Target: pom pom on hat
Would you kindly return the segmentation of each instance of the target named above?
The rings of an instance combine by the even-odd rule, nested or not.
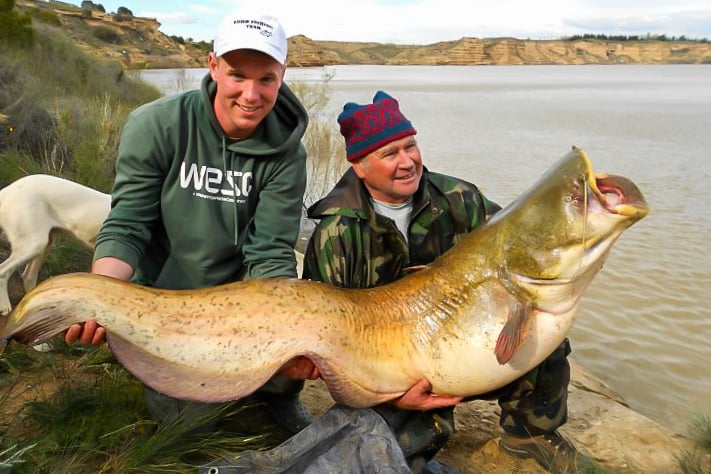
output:
[[[284,66],[286,60],[288,43],[285,31],[277,19],[269,15],[239,11],[235,11],[224,18],[220,24],[214,37],[213,48],[215,55],[219,57],[228,52],[239,49],[250,49],[260,51],[270,56]]]
[[[383,91],[377,91],[373,99],[373,103],[362,105],[351,102],[346,103],[338,119],[340,130],[346,141],[346,153],[348,161],[352,162],[393,141],[417,133],[409,120],[404,116],[400,110],[398,101]]]

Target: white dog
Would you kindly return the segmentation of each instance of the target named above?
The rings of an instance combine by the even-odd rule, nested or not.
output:
[[[22,274],[24,289],[28,291],[36,286],[39,270],[50,251],[54,233],[59,233],[85,244],[89,249],[93,249],[96,237],[110,209],[111,195],[62,178],[41,174],[34,174],[19,179],[0,190],[0,226],[11,246],[11,253],[7,259],[0,264],[0,315],[9,314],[11,307],[8,292],[9,279],[15,271],[26,265]]]

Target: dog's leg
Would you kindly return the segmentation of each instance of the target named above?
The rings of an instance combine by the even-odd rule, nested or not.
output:
[[[9,313],[11,309],[11,304],[9,298],[8,287],[9,281],[14,272],[19,269],[24,265],[43,253],[48,243],[48,239],[34,238],[36,239],[27,239],[19,243],[16,241],[11,241],[12,252],[8,258],[0,264],[0,315],[5,315]]]
[[[10,275],[11,275],[15,268],[12,268],[12,262],[10,262],[10,265],[5,265],[5,261],[0,266],[0,317],[7,315],[11,309],[11,305],[8,292],[8,287]]]
[[[11,310],[11,303],[9,297],[9,281],[14,272],[22,266],[26,261],[21,258],[13,252],[7,259],[0,264],[0,315],[7,315]]]
[[[40,270],[51,250],[54,238],[50,238],[48,243],[40,254],[28,262],[23,271],[21,276],[25,292],[27,292],[34,288],[37,284],[38,277]]]

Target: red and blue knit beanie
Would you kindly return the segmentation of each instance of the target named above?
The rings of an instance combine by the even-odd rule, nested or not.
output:
[[[357,160],[392,141],[418,133],[411,123],[400,111],[398,101],[383,91],[377,91],[371,104],[362,105],[351,102],[346,103],[337,120],[340,125],[340,131],[346,142],[346,154],[348,161],[352,162]]]

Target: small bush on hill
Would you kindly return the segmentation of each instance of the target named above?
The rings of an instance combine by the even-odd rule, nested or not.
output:
[[[99,26],[93,29],[93,35],[97,38],[106,43],[117,44],[122,44],[122,40],[121,35],[112,28],[103,26]]]
[[[31,44],[34,38],[32,27],[32,20],[29,14],[21,14],[15,11],[15,0],[0,0],[0,43],[6,42],[12,45],[25,46]]]
[[[61,21],[57,14],[52,11],[48,10],[32,10],[31,15],[33,19],[50,25],[59,26],[61,25]]]

